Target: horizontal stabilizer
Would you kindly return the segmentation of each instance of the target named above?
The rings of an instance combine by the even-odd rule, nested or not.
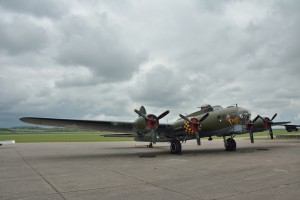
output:
[[[125,134],[106,134],[101,136],[108,137],[133,137],[137,136],[133,134],[129,134],[123,133]]]

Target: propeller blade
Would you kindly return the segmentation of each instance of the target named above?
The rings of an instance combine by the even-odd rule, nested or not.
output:
[[[259,115],[257,116],[264,121],[265,121],[265,119]]]
[[[252,122],[252,123],[256,122],[258,118],[262,118],[258,115],[257,115]]]
[[[169,110],[166,111],[160,115],[158,116],[156,120],[159,120],[164,117],[169,113]]]
[[[197,130],[195,134],[196,134],[196,139],[198,147],[200,144],[201,146],[201,139],[200,141],[199,131]]]
[[[134,109],[134,113],[135,112],[140,116],[141,116],[145,119],[150,120],[145,114],[140,111],[136,109]]]
[[[277,113],[275,113],[273,117],[272,116],[271,121],[273,121],[273,120],[277,115]]]
[[[254,143],[253,131],[251,129],[249,133],[250,137],[251,143]]]
[[[146,110],[144,106],[141,106],[139,111],[144,114],[146,114]]]
[[[206,119],[209,115],[209,113],[207,113],[199,120],[199,124],[200,123]]]
[[[179,114],[180,117],[185,120],[191,123],[194,123],[192,121],[185,116],[184,116],[181,114]]]
[[[273,139],[273,132],[271,126],[269,128],[269,134],[271,139]]]

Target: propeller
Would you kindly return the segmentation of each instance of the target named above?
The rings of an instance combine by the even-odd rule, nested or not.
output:
[[[188,117],[184,116],[181,114],[179,114],[180,117],[185,120],[189,122],[191,127],[194,132],[195,130],[196,140],[198,145],[201,145],[200,137],[199,133],[199,129],[200,123],[206,119],[209,115],[209,113],[206,113],[206,114],[202,116],[199,120],[197,118],[193,118],[189,119]]]
[[[268,128],[269,130],[269,134],[271,139],[275,138],[273,136],[273,132],[272,128],[273,120],[276,118],[277,114],[276,112],[271,119],[267,117],[264,118],[260,116],[258,117],[261,118],[263,120],[265,128]]]
[[[134,113],[135,112],[140,116],[141,116],[145,119],[149,120],[149,119],[145,114],[140,111],[136,109],[134,109]]]
[[[157,117],[157,120],[159,120],[166,116],[168,113],[169,115],[169,110],[168,110],[164,112]]]
[[[252,122],[251,119],[247,125],[247,129],[249,129],[249,132],[251,143],[254,143],[253,128],[254,123],[256,122],[258,118],[261,118],[259,117],[261,116],[257,115]]]
[[[157,133],[156,129],[158,128],[159,124],[159,120],[166,116],[170,111],[168,110],[162,113],[157,117],[155,115],[151,114],[148,114],[147,116],[145,108],[143,106],[139,109],[141,110],[134,109],[134,112],[145,119],[146,126],[151,129],[151,142],[155,144],[157,139]]]

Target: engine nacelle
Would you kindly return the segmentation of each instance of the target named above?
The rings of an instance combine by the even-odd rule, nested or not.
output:
[[[146,123],[144,118],[140,116],[141,117],[139,117],[135,120],[133,124],[135,129],[138,131],[142,130],[147,128]]]
[[[134,127],[138,134],[145,134],[151,132],[151,130],[156,129],[159,125],[159,121],[158,121],[156,116],[152,114],[149,114],[145,116],[149,119],[145,119],[145,118],[141,116],[137,118],[134,122]]]
[[[285,127],[288,133],[289,132],[293,132],[294,130],[294,132],[298,131],[298,128],[296,126],[290,125],[285,125]]]
[[[260,132],[270,129],[271,124],[272,120],[271,122],[270,118],[266,117],[263,117],[258,119],[254,122],[253,126],[253,130],[254,128],[255,132]]]
[[[261,132],[266,130],[270,127],[268,127],[268,124],[267,124],[260,118],[256,120],[253,125],[253,130],[254,128],[255,132]]]

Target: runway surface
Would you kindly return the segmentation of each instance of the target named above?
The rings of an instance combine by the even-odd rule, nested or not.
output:
[[[182,155],[170,155],[169,150],[169,144],[157,144],[154,149],[145,148],[146,143],[126,142],[101,142],[79,143],[19,143],[0,147],[0,199],[42,200],[47,199],[131,199],[135,200],[148,199],[158,200],[163,199],[181,200],[210,199],[300,199],[300,140],[256,140],[254,144],[245,139],[237,139],[237,152],[225,152],[222,140],[202,141],[202,146],[198,148],[195,141],[190,141],[183,145]]]

